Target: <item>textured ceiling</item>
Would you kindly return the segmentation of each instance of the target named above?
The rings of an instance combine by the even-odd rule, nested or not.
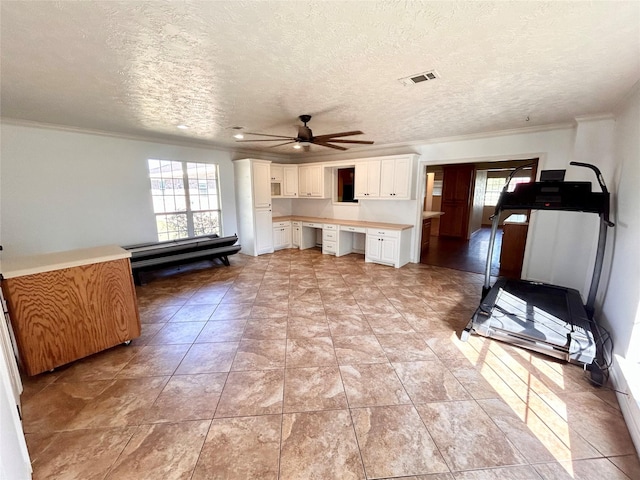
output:
[[[355,139],[374,140],[378,145],[423,141],[435,138],[573,121],[575,116],[610,112],[640,77],[640,1],[627,2],[361,2],[129,1],[53,2],[1,0],[1,112],[3,117],[111,132],[233,145],[232,126],[243,126],[248,131],[295,136],[298,114],[313,114],[310,125],[316,135],[354,129],[366,132]],[[405,88],[397,79],[434,68],[440,78]],[[275,153],[292,154],[290,146],[269,149]],[[261,149],[270,143],[242,144]],[[189,130],[177,130],[179,124],[189,125]]]

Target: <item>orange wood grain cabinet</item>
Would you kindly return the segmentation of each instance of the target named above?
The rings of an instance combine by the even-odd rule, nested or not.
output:
[[[35,375],[128,341],[140,335],[140,322],[129,258],[118,258],[113,260],[102,261],[5,278],[2,282],[2,289],[6,299],[12,326],[18,349],[20,365],[27,375]]]

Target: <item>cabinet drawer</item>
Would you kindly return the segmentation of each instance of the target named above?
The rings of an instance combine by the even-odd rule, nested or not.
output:
[[[323,243],[322,248],[323,253],[336,253],[336,242],[334,241],[324,241],[323,239]]]
[[[326,230],[331,230],[336,231],[338,230],[338,226],[337,225],[329,224],[324,224],[323,229]]]
[[[303,222],[302,225],[304,227],[320,228],[321,229],[323,228],[323,224],[319,223],[307,222]]]
[[[291,223],[286,221],[284,222],[274,222],[273,225],[274,228],[285,227],[289,226],[290,224]]]
[[[366,233],[366,228],[364,227],[346,226],[342,225],[344,226],[340,226],[340,230],[343,231],[353,232],[360,233]]]
[[[399,238],[400,236],[400,230],[380,229],[371,228],[367,229],[367,235],[384,236],[388,237]]]
[[[292,221],[291,223],[293,227],[299,227],[301,226],[301,222],[299,221]]]
[[[323,242],[326,241],[331,241],[335,242],[337,238],[337,232],[331,231],[323,230]]]

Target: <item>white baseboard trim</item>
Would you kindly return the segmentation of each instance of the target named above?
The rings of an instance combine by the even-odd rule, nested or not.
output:
[[[640,455],[640,365],[628,361],[618,355],[614,355],[612,366],[610,370],[612,383],[614,387],[619,393],[616,394],[622,412],[637,453]]]

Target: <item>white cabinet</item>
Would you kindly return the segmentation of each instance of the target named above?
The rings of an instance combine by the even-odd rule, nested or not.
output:
[[[355,168],[355,198],[361,199],[374,198],[378,198],[380,195],[380,161],[376,160],[372,160],[364,162],[356,163]]]
[[[298,165],[285,165],[283,168],[283,197],[296,198],[298,197]]]
[[[284,166],[279,164],[273,164],[273,162],[270,166],[270,178],[271,182],[282,182],[284,177],[283,173],[284,171]]]
[[[380,162],[380,198],[395,199],[401,199],[406,200],[411,199],[412,187],[411,183],[414,159],[413,155],[404,156],[382,159]]]
[[[274,222],[272,226],[273,234],[273,246],[274,250],[289,248],[291,247],[292,233],[292,229],[291,222],[287,221],[282,222]]]
[[[292,239],[291,238],[292,247],[297,248],[295,247],[300,247],[301,235],[301,222],[297,221],[292,221],[291,223]]]
[[[390,265],[398,268],[409,262],[411,238],[411,229],[397,230],[368,228],[366,235],[365,262],[372,262]]]
[[[241,253],[253,256],[273,252],[272,212],[271,203],[270,176],[270,161],[254,159],[242,159],[234,161],[235,184],[237,219],[239,243],[242,247]]]
[[[291,165],[271,164],[270,175],[270,179],[271,185],[270,189],[271,197],[278,198],[298,198],[298,165]]]
[[[263,163],[255,161],[252,165],[251,171],[253,192],[254,208],[271,208],[271,197],[270,174],[270,166],[268,162]]]
[[[325,198],[325,192],[324,165],[302,165],[298,167],[299,177],[299,182],[298,186],[300,198]]]
[[[338,226],[331,224],[324,224],[322,231],[322,253],[336,255],[338,248]]]

